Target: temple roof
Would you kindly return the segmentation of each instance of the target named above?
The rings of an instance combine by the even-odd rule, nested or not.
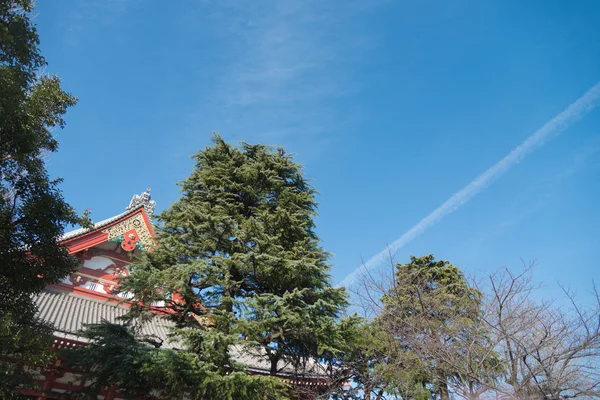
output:
[[[70,240],[108,225],[134,213],[143,208],[146,212],[147,216],[150,217],[155,209],[156,204],[155,200],[151,200],[150,189],[149,187],[146,191],[139,195],[135,194],[130,201],[124,212],[104,220],[94,223],[91,228],[80,228],[63,234],[59,239],[60,242]]]
[[[82,277],[100,285],[100,289],[86,287],[76,279],[67,279],[61,283],[49,286],[34,298],[38,308],[38,317],[54,326],[56,338],[87,342],[79,333],[88,324],[97,324],[103,322],[125,324],[120,318],[127,313],[129,306],[117,303],[120,299],[105,291],[101,286],[108,278],[95,274],[98,270],[102,274],[115,274],[115,268],[122,268],[114,266],[96,266],[97,271],[76,271],[71,277]],[[124,212],[96,223],[90,228],[81,228],[64,234],[59,240],[73,253],[83,252],[92,248],[100,249],[105,243],[118,242],[123,246],[125,242],[125,236],[136,236],[131,240],[144,246],[124,249],[128,251],[151,249],[154,245],[153,232],[149,218],[154,210],[155,204],[150,195],[150,188],[139,195],[134,195]],[[140,322],[139,336],[161,344],[161,348],[182,348],[181,342],[169,340],[174,323],[165,317],[157,315],[149,321]],[[280,360],[277,376],[295,379],[303,379],[320,385],[327,380],[327,372],[325,366],[311,359],[302,369],[295,368],[293,364]],[[230,353],[235,360],[248,366],[250,372],[262,374],[270,374],[270,363],[263,348],[237,345],[231,348]],[[86,270],[85,258],[81,269]],[[104,253],[98,253],[100,259]]]
[[[35,302],[38,308],[38,317],[47,322],[53,324],[56,336],[72,339],[82,340],[78,333],[88,324],[96,324],[104,321],[115,324],[124,324],[119,318],[127,313],[128,308],[115,302],[103,301],[70,293],[64,293],[48,289],[35,296]],[[170,329],[175,324],[165,318],[161,318],[141,325],[141,336],[153,337],[163,341],[162,347],[171,348],[175,347],[166,340]]]
[[[116,303],[86,297],[50,288],[35,296],[35,302],[38,308],[38,317],[54,326],[54,336],[62,338],[86,342],[87,340],[81,337],[79,332],[88,324],[96,324],[105,321],[109,323],[124,324],[119,318],[127,314],[127,307]],[[150,337],[155,341],[162,343],[161,348],[169,348],[174,349],[181,348],[181,343],[169,341],[170,328],[174,327],[174,323],[164,317],[156,316],[151,320],[140,325],[140,337]],[[270,370],[270,364],[265,355],[258,350],[236,346],[231,349],[230,353],[235,360],[248,366],[249,370],[256,373],[268,374]],[[326,378],[326,366],[310,361],[303,370],[298,370],[291,364],[281,362],[278,371],[277,376],[295,378],[312,378],[321,379]]]
[[[66,233],[62,235],[59,239],[60,242],[72,239],[80,236],[84,234],[98,229],[108,225],[126,216],[134,213],[144,206],[139,206],[128,210],[122,213],[107,219],[98,222],[93,224],[92,228],[80,228]]]
[[[147,188],[146,191],[139,195],[135,194],[130,201],[129,205],[126,209],[126,211],[134,209],[138,209],[141,205],[145,208],[146,212],[149,216],[153,214],[156,205],[155,201],[151,200],[150,189],[151,188]]]

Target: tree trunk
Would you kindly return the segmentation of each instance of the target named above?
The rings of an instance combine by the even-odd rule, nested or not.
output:
[[[371,396],[371,386],[369,385],[365,385],[363,393],[363,400],[370,400]]]
[[[449,394],[449,392],[447,384],[444,382],[440,384],[439,395],[440,396],[440,400],[451,400]]]
[[[271,375],[275,375],[277,372],[278,357],[270,357],[270,361],[271,365],[270,368],[270,373]]]

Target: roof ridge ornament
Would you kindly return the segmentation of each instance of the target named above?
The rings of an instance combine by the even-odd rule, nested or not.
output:
[[[126,210],[126,212],[143,206],[147,213],[150,217],[152,215],[156,205],[155,201],[151,199],[150,193],[151,189],[147,187],[146,191],[139,195],[138,194],[134,194]]]

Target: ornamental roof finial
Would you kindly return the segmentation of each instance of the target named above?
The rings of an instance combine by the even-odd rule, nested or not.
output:
[[[132,198],[126,210],[127,211],[138,208],[141,206],[145,207],[146,212],[149,216],[153,214],[156,204],[155,200],[151,200],[150,190],[152,189],[148,188],[147,187],[146,191],[139,195],[135,194]]]

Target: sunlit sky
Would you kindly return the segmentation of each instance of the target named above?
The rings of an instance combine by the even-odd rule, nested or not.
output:
[[[61,76],[65,88],[79,98],[79,104],[68,112],[66,129],[55,132],[62,147],[48,159],[51,175],[63,177],[64,197],[80,211],[90,208],[96,221],[122,212],[133,195],[150,186],[159,211],[179,197],[177,183],[192,171],[191,154],[210,143],[211,132],[218,131],[227,141],[283,145],[305,168],[305,173],[320,193],[317,231],[332,256],[332,283],[336,283],[391,244],[458,191],[470,183],[600,81],[600,3],[596,1],[420,1],[290,0],[218,1],[63,0],[38,2],[36,11],[42,51],[50,65],[45,71]],[[467,273],[481,275],[505,265],[517,269],[523,261],[538,260],[534,276],[552,292],[558,283],[585,291],[594,277],[599,277],[597,252],[600,245],[600,110],[593,109],[559,135],[550,135],[536,148],[451,213],[396,250],[396,261],[406,262],[410,254],[421,255],[432,253],[463,268]]]

